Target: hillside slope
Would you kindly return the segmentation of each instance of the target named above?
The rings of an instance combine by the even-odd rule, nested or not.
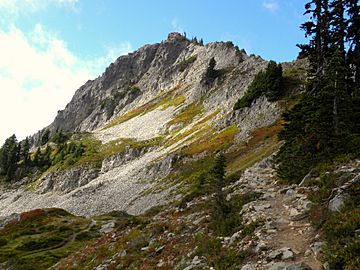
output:
[[[206,155],[225,147],[225,145],[205,145],[202,149],[185,150],[205,138],[227,137],[226,148],[250,138],[250,133],[258,128],[274,124],[282,111],[278,103],[269,103],[264,97],[256,101],[251,108],[238,112],[233,112],[232,108],[237,99],[242,96],[255,75],[266,66],[267,62],[256,56],[248,56],[229,42],[211,43],[204,46],[195,45],[177,33],[170,33],[168,39],[159,44],[147,45],[135,52],[121,57],[107,68],[103,75],[94,81],[89,81],[77,91],[71,101],[48,128],[53,133],[58,129],[74,134],[71,140],[81,142],[87,147],[96,145],[96,155],[90,154],[71,166],[52,167],[43,173],[39,179],[16,190],[2,190],[0,215],[8,215],[14,212],[21,212],[37,208],[59,207],[76,214],[85,215],[101,214],[111,210],[125,210],[134,214],[142,213],[152,206],[175,198],[171,192],[178,183],[159,183],[175,171],[174,166],[194,157]],[[215,59],[217,75],[213,78],[205,78],[211,57]],[[149,191],[157,189],[156,194]]]
[[[190,41],[177,33],[170,33],[167,39],[158,44],[146,45],[133,53],[120,57],[98,78],[81,87],[67,106],[46,129],[32,137],[32,145],[40,145],[30,156],[33,163],[37,154],[50,157],[51,162],[30,172],[22,180],[0,187],[0,268],[13,269],[130,269],[322,269],[319,260],[320,241],[307,217],[312,203],[307,198],[312,189],[305,187],[279,185],[271,158],[281,145],[277,136],[282,127],[281,114],[296,103],[303,86],[306,60],[283,64],[285,82],[284,89],[285,95],[278,101],[269,102],[263,95],[253,101],[250,107],[234,111],[234,104],[243,96],[256,75],[267,67],[268,62],[257,56],[249,56],[229,42],[215,42],[203,46]],[[224,154],[224,175],[220,188],[212,183],[220,153]],[[216,216],[216,202],[222,195],[224,203],[223,214]],[[50,130],[50,139],[44,142],[42,137],[46,130]],[[64,141],[60,143],[54,137],[63,131]]]

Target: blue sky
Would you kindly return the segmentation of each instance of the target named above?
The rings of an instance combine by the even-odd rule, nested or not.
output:
[[[0,0],[0,142],[14,133],[21,139],[49,124],[53,120],[58,109],[63,109],[77,88],[89,79],[93,79],[102,73],[106,67],[120,55],[134,50],[145,44],[159,42],[165,38],[170,31],[186,32],[188,37],[196,36],[204,39],[205,43],[215,41],[231,41],[248,52],[257,54],[268,60],[290,61],[296,58],[298,51],[295,45],[304,42],[304,34],[298,29],[303,20],[303,7],[306,1],[294,0],[184,0],[180,1],[166,0]]]

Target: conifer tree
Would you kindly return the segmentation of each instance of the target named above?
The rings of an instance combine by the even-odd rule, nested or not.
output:
[[[45,129],[41,134],[41,145],[45,145],[49,140],[50,136],[50,131],[49,129]]]
[[[218,209],[222,212],[224,209],[225,203],[225,199],[224,195],[223,190],[222,190],[225,184],[225,166],[226,160],[225,156],[221,153],[217,153],[215,160],[215,164],[212,170],[213,184],[215,196],[215,202],[217,206]]]
[[[327,161],[337,155],[354,151],[360,143],[359,125],[354,117],[360,117],[360,103],[355,97],[356,87],[354,87],[355,77],[348,74],[355,74],[353,70],[357,60],[351,56],[356,54],[356,44],[358,40],[353,40],[355,35],[349,36],[349,32],[356,33],[357,26],[352,26],[352,15],[355,19],[360,14],[351,14],[350,9],[356,10],[358,6],[354,1],[340,0],[326,1],[314,0],[306,4],[306,14],[310,14],[310,21],[302,24],[301,28],[305,30],[306,36],[310,39],[309,44],[298,46],[308,51],[311,68],[308,75],[310,79],[305,93],[300,103],[289,112],[284,115],[285,125],[278,137],[285,141],[276,158],[279,164],[278,169],[279,176],[297,182],[312,168],[319,162]],[[345,17],[346,11],[349,16],[349,21]],[[348,47],[350,48],[348,52],[344,51]],[[355,29],[350,31],[351,26]]]
[[[348,27],[347,31],[346,40],[349,44],[349,48],[347,58],[348,64],[350,67],[350,75],[349,77],[353,79],[352,81],[354,85],[353,90],[353,95],[360,96],[360,6],[358,0],[344,0],[347,8],[347,13],[348,19],[347,23]]]
[[[15,174],[17,168],[17,164],[19,160],[19,148],[16,136],[14,135],[13,135],[7,139],[6,140],[4,144],[0,150],[0,174],[4,176],[7,181],[8,181],[12,180]]]
[[[24,161],[23,162],[24,166],[28,166],[29,164],[30,159],[29,157],[30,145],[28,137],[25,137],[27,138],[23,141],[22,142],[20,146],[20,159]]]

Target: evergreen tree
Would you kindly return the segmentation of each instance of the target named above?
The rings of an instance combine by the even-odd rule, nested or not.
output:
[[[283,90],[284,89],[283,82],[282,66],[273,61],[270,61],[265,71],[261,71],[257,74],[252,82],[248,88],[244,96],[238,100],[234,106],[234,110],[236,110],[247,107],[250,107],[253,101],[263,95],[265,95],[270,102],[279,100],[284,93]]]
[[[41,152],[40,147],[38,147],[34,154],[32,161],[32,165],[38,167],[42,166],[41,165],[41,161],[42,157],[41,156]]]
[[[347,23],[348,27],[347,31],[346,40],[349,44],[349,48],[347,56],[348,64],[350,67],[350,78],[353,78],[352,83],[353,81],[353,94],[360,97],[360,8],[358,0],[344,0],[347,8],[347,13],[348,19]]]
[[[4,176],[7,181],[8,181],[12,180],[15,174],[17,168],[17,164],[19,160],[19,148],[17,140],[15,135],[13,135],[7,139],[6,140],[4,144],[0,150],[0,174]]]
[[[265,79],[264,79],[266,83],[264,91],[265,92],[265,96],[267,97],[269,101],[275,101],[279,99],[283,94],[283,84],[282,67],[280,63],[276,65],[276,62],[272,61],[270,61],[267,67],[265,74]]]
[[[66,142],[68,138],[69,137],[65,135],[61,129],[60,130],[56,130],[56,131],[52,139],[52,141],[58,144],[62,144]]]
[[[353,152],[356,144],[360,145],[359,124],[357,124],[360,114],[359,102],[355,97],[354,78],[349,80],[350,74],[356,60],[348,56],[352,53],[353,42],[349,37],[350,24],[345,17],[345,13],[349,13],[350,8],[358,7],[351,1],[340,0],[324,1],[314,0],[305,5],[306,13],[311,15],[311,21],[300,26],[305,30],[307,37],[311,38],[309,44],[301,46],[307,49],[311,66],[309,73],[310,80],[305,93],[300,103],[283,116],[285,122],[284,129],[279,133],[279,138],[285,141],[276,158],[279,164],[278,169],[279,176],[298,183],[305,174],[320,162],[329,160],[338,154]],[[344,51],[346,47],[350,48],[349,52]]]
[[[49,140],[50,136],[50,130],[48,129],[46,129],[42,132],[41,137],[41,145],[45,145]]]
[[[214,231],[218,233],[224,233],[224,227],[225,221],[229,218],[228,216],[230,209],[230,207],[226,201],[223,189],[225,185],[225,168],[226,158],[222,153],[218,153],[215,158],[214,166],[213,167],[209,174],[210,182],[210,186],[214,195],[211,211],[211,226]]]
[[[51,165],[51,154],[52,150],[50,146],[48,144],[47,147],[46,147],[44,152],[41,156],[41,167],[45,167],[46,168]]]
[[[29,158],[30,145],[28,137],[25,137],[27,138],[23,141],[22,142],[20,146],[20,160],[23,160],[23,163],[25,167],[29,165],[30,157]]]
[[[226,160],[225,156],[221,153],[217,153],[215,160],[215,164],[211,172],[212,179],[213,183],[213,187],[215,196],[215,206],[217,214],[222,214],[225,210],[225,199],[224,195],[223,190],[222,190],[225,185],[225,174]]]

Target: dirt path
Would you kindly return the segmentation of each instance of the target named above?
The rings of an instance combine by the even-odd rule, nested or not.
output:
[[[296,201],[295,203],[285,195],[277,193],[277,195],[271,202],[271,207],[266,211],[273,222],[275,221],[277,226],[276,233],[272,236],[271,249],[280,249],[284,247],[289,247],[294,254],[294,263],[298,263],[302,262],[305,263],[315,270],[322,269],[322,264],[317,260],[315,255],[311,250],[311,245],[316,236],[316,233],[308,220],[308,218],[300,213],[294,216],[290,216],[292,209],[297,209]]]
[[[255,232],[257,239],[255,246],[256,259],[248,263],[248,267],[242,270],[264,269],[279,270],[285,269],[298,270],[312,269],[317,270],[323,269],[321,263],[314,252],[319,252],[312,248],[314,243],[318,241],[314,230],[306,214],[312,203],[307,199],[307,195],[304,193],[305,189],[295,186],[283,186],[276,183],[275,172],[266,160],[246,171],[237,184],[241,187],[241,192],[252,191],[260,192],[263,195],[257,200],[246,205],[243,210],[245,220],[252,221],[263,221],[263,225],[257,228]],[[310,267],[306,269],[305,264]]]

